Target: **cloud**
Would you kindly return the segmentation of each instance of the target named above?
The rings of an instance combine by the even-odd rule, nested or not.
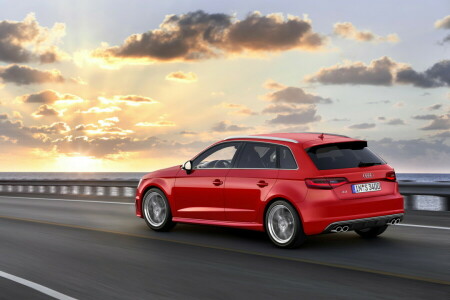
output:
[[[220,13],[210,14],[200,10],[179,15],[167,15],[158,29],[151,30],[141,34],[134,34],[128,37],[122,45],[110,47],[106,45],[91,52],[87,60],[95,61],[109,65],[119,64],[141,64],[157,62],[184,61],[195,61],[235,54],[242,54],[284,51],[293,49],[314,50],[321,49],[325,43],[325,37],[313,32],[310,20],[292,16],[285,18],[280,14],[271,14],[264,16],[257,12],[250,13],[244,20],[238,20],[230,15]]]
[[[355,40],[361,42],[397,42],[400,40],[396,34],[390,34],[384,37],[375,34],[369,31],[361,31],[356,28],[352,23],[348,22],[344,22],[342,23],[338,23],[334,24],[334,33],[339,36],[344,38],[349,39]]]
[[[281,89],[274,92],[270,93],[265,97],[274,103],[281,103],[304,104],[313,104],[320,103],[327,104],[332,103],[332,100],[328,98],[323,98],[323,97],[307,93],[303,89],[296,87],[286,87]]]
[[[393,61],[391,58],[385,56],[379,59],[373,61],[368,65],[361,62],[356,62],[333,66],[320,69],[317,73],[304,77],[307,82],[318,82],[324,84],[379,85],[389,86],[395,84],[410,84],[417,87],[428,88],[437,87],[450,86],[450,60],[443,60],[436,63],[424,72],[417,72],[407,65]]]
[[[178,71],[176,72],[172,72],[168,74],[165,78],[167,80],[175,81],[180,82],[185,82],[187,83],[192,82],[196,82],[198,79],[196,74],[192,72],[186,72]]]
[[[267,121],[268,124],[293,125],[305,124],[322,120],[321,116],[317,115],[316,103],[327,104],[332,103],[332,100],[328,98],[324,98],[318,95],[309,94],[302,89],[297,87],[284,86],[273,81],[265,82],[265,87],[271,89],[277,89],[276,91],[266,94],[264,98],[271,103],[263,109],[261,113],[268,114],[275,114],[275,116]]]
[[[27,94],[19,97],[20,100],[25,103],[41,103],[50,104],[54,103],[58,101],[64,101],[65,103],[76,102],[82,102],[83,100],[79,97],[75,95],[69,94],[62,94],[53,90],[44,90],[42,91],[37,93],[31,94]]]
[[[211,128],[212,131],[219,132],[230,132],[243,131],[253,129],[252,127],[238,125],[230,124],[226,121],[222,121],[217,123]]]
[[[119,107],[115,106],[110,106],[112,107],[103,107],[105,108],[97,107],[91,107],[88,109],[83,111],[79,110],[78,109],[77,113],[88,114],[95,114],[106,113],[110,113],[123,110]]]
[[[13,83],[17,85],[24,85],[46,83],[64,83],[65,79],[58,70],[47,70],[43,71],[26,66],[22,65],[13,64],[8,66],[0,66],[0,79],[5,83]]]
[[[435,104],[433,105],[432,105],[426,108],[430,111],[435,110],[438,110],[444,106],[441,104]]]
[[[368,66],[361,62],[349,63],[342,65],[337,65],[330,67],[321,69],[315,74],[306,78],[307,81],[312,82],[319,82],[323,84],[350,84],[357,85],[361,84],[382,85],[391,85],[394,77],[393,78],[392,70],[396,67],[397,63],[385,56],[377,60],[372,61]]]
[[[112,135],[115,136],[123,136],[131,134],[135,131],[123,129],[117,126],[120,121],[118,117],[107,118],[102,120],[98,120],[96,124],[80,124],[75,127],[74,132],[82,132],[91,135],[102,135],[103,137]]]
[[[450,29],[450,15],[449,15],[445,17],[436,21],[434,24],[435,28],[442,29]]]
[[[381,100],[379,101],[373,101],[365,102],[368,104],[387,104],[391,102],[390,100]]]
[[[375,125],[377,124],[371,123],[361,123],[357,124],[354,124],[349,126],[348,128],[353,129],[371,129],[377,126]]]
[[[334,118],[329,121],[332,121],[337,122],[350,121],[350,119],[346,118]]]
[[[450,128],[450,114],[444,114],[446,115],[442,115],[432,120],[431,123],[424,127],[420,128],[422,130],[449,130]]]
[[[50,125],[34,126],[28,127],[25,129],[31,131],[29,132],[37,133],[56,134],[60,134],[69,132],[71,130],[69,125],[68,125],[64,122],[56,122]]]
[[[388,120],[386,124],[389,125],[406,125],[405,121],[399,118],[394,118],[389,120]]]
[[[319,121],[322,120],[320,116],[316,115],[317,111],[315,105],[308,105],[310,106],[297,108],[292,112],[285,114],[278,114],[273,118],[267,121],[268,124],[280,124],[284,125],[303,124]]]
[[[61,60],[67,55],[55,46],[65,34],[65,25],[61,23],[55,23],[52,28],[42,27],[36,20],[34,14],[28,14],[23,21],[13,21],[5,20],[0,22],[0,61],[11,63],[20,63],[33,62],[37,61],[41,63],[52,63]]]
[[[0,120],[7,120],[9,118],[8,114],[4,113],[2,114],[0,114]]]
[[[265,82],[264,81],[263,87],[267,89],[273,89],[277,90],[285,88],[286,86],[271,79],[270,79]]]
[[[396,81],[397,83],[406,84],[411,84],[417,87],[427,88],[447,86],[450,86],[450,60],[443,60],[437,63],[436,63],[430,68],[423,72],[418,72],[409,67],[408,67],[397,72]]]
[[[47,117],[54,116],[61,116],[62,114],[62,112],[58,111],[52,107],[45,104],[43,105],[41,105],[36,112],[35,112],[31,114],[35,117],[43,117],[43,116]]]
[[[227,108],[234,109],[234,111],[232,113],[236,115],[243,115],[248,116],[253,115],[257,115],[258,113],[252,110],[246,106],[241,104],[229,103],[222,103],[221,106]]]
[[[162,121],[152,122],[140,122],[136,124],[135,125],[135,126],[144,127],[171,127],[176,125],[175,123],[171,121],[167,121],[161,120]]]
[[[413,119],[422,120],[434,120],[438,118],[438,116],[434,114],[428,114],[426,115],[418,115],[412,116]]]
[[[107,104],[124,103],[128,105],[134,106],[138,106],[142,104],[150,104],[159,103],[151,98],[137,95],[116,95],[111,99],[103,97],[99,97],[99,99],[102,103]]]

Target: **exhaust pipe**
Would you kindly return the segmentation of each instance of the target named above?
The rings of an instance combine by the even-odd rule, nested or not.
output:
[[[332,230],[330,231],[333,232],[342,232],[343,228],[342,230],[342,226],[338,226],[336,227]]]
[[[388,222],[388,225],[395,225],[400,223],[401,221],[401,219],[399,218],[395,218],[391,220]]]
[[[338,226],[336,227],[332,230],[330,231],[336,233],[343,232],[347,232],[349,230],[349,226],[345,225],[346,226]]]

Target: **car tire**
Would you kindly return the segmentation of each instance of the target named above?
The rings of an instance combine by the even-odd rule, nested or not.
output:
[[[297,248],[306,241],[306,236],[304,233],[301,221],[295,208],[289,203],[283,200],[279,200],[272,203],[267,210],[265,217],[265,228],[268,235],[271,240],[277,247],[284,248]]]
[[[386,225],[384,225],[384,226],[368,228],[359,230],[355,230],[355,232],[363,238],[374,238],[381,234],[386,230],[388,226]]]
[[[145,194],[143,198],[142,207],[143,215],[144,219],[147,224],[152,230],[159,231],[169,231],[177,224],[172,221],[172,215],[169,203],[164,193],[160,190],[156,188],[150,188]]]

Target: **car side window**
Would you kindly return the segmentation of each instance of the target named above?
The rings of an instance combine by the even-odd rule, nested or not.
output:
[[[290,149],[284,146],[280,146],[279,154],[280,158],[280,168],[283,169],[297,169],[298,167]]]
[[[276,145],[271,144],[257,143],[250,143],[245,144],[244,148],[237,164],[236,168],[253,169],[277,169],[277,156]]]
[[[227,168],[231,168],[233,161],[233,159],[239,147],[240,143],[225,143],[216,146],[207,150],[196,158],[193,162],[193,169],[206,169]]]

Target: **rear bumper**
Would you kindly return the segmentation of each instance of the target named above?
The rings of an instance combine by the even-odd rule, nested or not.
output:
[[[368,218],[356,219],[334,222],[328,225],[322,233],[327,233],[331,232],[340,226],[347,226],[349,231],[353,230],[357,230],[366,228],[383,226],[385,225],[389,225],[392,220],[397,219],[402,220],[404,215],[403,213],[398,214],[393,214],[389,215],[379,216]]]
[[[298,207],[301,214],[305,234],[310,235],[320,234],[327,231],[329,225],[342,222],[347,222],[351,220],[361,220],[400,214],[404,214],[404,208],[403,197],[398,193],[374,197],[370,197],[348,200],[343,200],[337,199],[333,194],[329,193],[329,198],[326,194],[322,193],[321,197],[309,198],[299,204]]]

